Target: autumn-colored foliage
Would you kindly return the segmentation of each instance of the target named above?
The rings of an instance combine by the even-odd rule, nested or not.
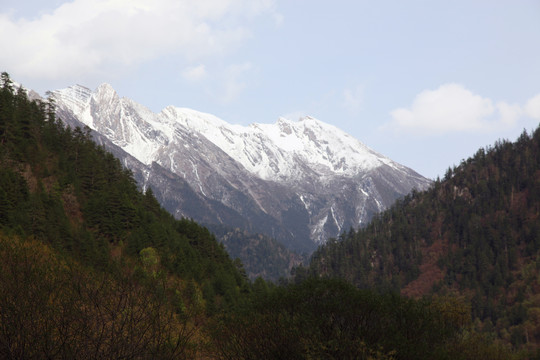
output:
[[[468,302],[476,328],[514,347],[534,354],[540,347],[536,322],[537,299],[540,289],[536,275],[540,265],[540,127],[532,133],[523,132],[516,142],[499,141],[492,147],[481,149],[472,157],[449,169],[443,180],[437,179],[429,190],[410,194],[386,211],[378,215],[366,228],[350,232],[318,249],[313,256],[309,270],[298,269],[311,274],[345,278],[362,288],[371,287],[399,291],[408,296],[458,295]]]

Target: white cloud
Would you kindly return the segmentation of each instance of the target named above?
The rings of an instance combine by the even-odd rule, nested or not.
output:
[[[349,111],[356,112],[362,109],[364,98],[364,90],[363,86],[359,85],[354,89],[345,89],[343,93],[344,101],[344,105]]]
[[[540,93],[529,100],[525,106],[525,111],[528,116],[532,118],[540,120]]]
[[[220,102],[226,104],[230,103],[236,99],[246,87],[247,85],[245,80],[246,74],[252,72],[254,68],[252,63],[248,62],[240,64],[235,64],[227,67],[227,69],[223,72],[221,81],[222,81],[223,86],[219,95],[218,94],[218,98]]]
[[[67,78],[87,72],[96,73],[109,69],[132,65],[165,55],[180,55],[185,61],[194,62],[209,56],[222,55],[235,49],[251,36],[249,25],[251,20],[259,16],[275,16],[272,0],[116,0],[76,0],[62,4],[52,12],[31,20],[22,18],[15,19],[6,14],[0,14],[0,48],[10,50],[0,52],[0,62],[7,71],[39,78]]]
[[[195,66],[186,68],[182,73],[183,78],[189,81],[193,81],[194,82],[199,81],[207,77],[207,73],[206,68],[204,64],[202,64]]]
[[[460,84],[443,84],[437,90],[426,90],[417,95],[409,108],[400,108],[391,112],[393,121],[385,126],[399,130],[408,130],[426,133],[473,132],[486,132],[514,126],[523,114],[521,107],[516,104],[509,104],[505,102],[500,102],[495,105],[492,100],[473,93]]]
[[[522,107],[517,104],[509,104],[504,102],[500,102],[496,105],[498,111],[500,115],[500,121],[501,125],[506,125],[511,127],[515,126],[518,121],[521,117],[523,113]]]

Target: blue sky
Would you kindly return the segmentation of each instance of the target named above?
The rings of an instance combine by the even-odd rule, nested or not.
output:
[[[2,0],[0,15],[0,70],[9,72],[13,79],[43,94],[47,90],[65,87],[76,83],[93,88],[104,82],[110,83],[120,95],[131,98],[157,112],[169,104],[214,114],[233,124],[274,123],[280,115],[294,120],[309,115],[341,128],[377,151],[431,178],[444,175],[447,168],[501,138],[513,140],[525,129],[532,130],[540,123],[540,0],[397,1],[237,0],[70,0]]]

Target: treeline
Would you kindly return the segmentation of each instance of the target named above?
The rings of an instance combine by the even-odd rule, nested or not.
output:
[[[23,89],[14,90],[7,77],[0,93],[2,97],[0,132],[2,146],[0,180],[0,202],[5,204],[0,211],[0,224],[21,236],[32,235],[76,256],[80,260],[94,265],[107,261],[112,246],[131,255],[138,255],[143,248],[152,247],[157,250],[165,267],[173,273],[202,283],[223,275],[232,277],[222,281],[241,286],[243,280],[225,252],[208,230],[189,220],[176,220],[168,213],[163,210],[154,197],[151,188],[141,195],[129,170],[124,169],[117,159],[91,140],[88,129],[72,129],[63,125],[54,115],[54,102],[51,98],[48,102],[29,101]],[[222,285],[212,286],[209,292],[217,290]]]
[[[289,278],[292,268],[301,264],[306,258],[290,250],[274,239],[261,234],[253,234],[238,228],[233,229],[223,225],[209,225],[209,229],[216,235],[218,239],[225,247],[230,256],[241,261],[245,270],[246,274],[250,280],[254,280],[259,277],[272,282],[277,282],[281,279]]]
[[[121,353],[135,351],[128,358],[173,357],[187,351],[195,331],[184,332],[186,328],[198,329],[199,317],[205,318],[237,301],[249,285],[240,264],[235,264],[209,231],[190,220],[176,220],[160,206],[149,189],[144,193],[139,192],[130,172],[122,167],[119,161],[91,140],[88,129],[70,129],[55,117],[54,100],[30,101],[23,88],[16,89],[7,74],[3,72],[0,87],[0,234],[2,241],[2,264],[7,267],[0,274],[0,325],[5,331],[0,334],[1,353],[9,358],[41,358],[49,353],[54,358],[70,358],[85,357],[93,351],[103,358],[121,358],[113,347],[119,333],[141,350],[123,348]],[[50,312],[59,305],[62,311],[78,311],[79,320],[67,325],[62,323],[62,314]],[[38,329],[45,331],[43,341],[52,350],[28,349]],[[150,340],[136,340],[135,331],[146,332],[157,338]],[[34,294],[45,298],[38,301],[15,301]],[[65,327],[73,326],[88,330],[71,339],[69,334],[79,332]],[[32,321],[42,323],[46,328],[33,328]],[[155,323],[146,323],[144,318],[152,316]],[[107,344],[90,344],[98,338]],[[22,315],[30,317],[30,322],[20,320]],[[62,343],[72,341],[76,349]],[[34,248],[30,254],[25,253],[27,246]],[[172,321],[169,326],[161,315]],[[94,346],[85,353],[82,348]],[[88,336],[87,341],[82,341],[80,336]],[[85,320],[98,322],[89,325]]]
[[[393,293],[380,294],[373,291],[359,289],[341,280],[310,278],[296,284],[276,287],[269,287],[259,281],[254,284],[254,290],[243,304],[217,318],[210,330],[220,359],[412,359],[511,359],[515,356],[504,346],[493,344],[489,339],[470,331],[470,315],[467,306],[454,298],[441,298],[420,301],[403,297]]]
[[[516,142],[499,141],[492,147],[481,149],[472,157],[448,170],[443,180],[437,180],[430,189],[424,192],[413,192],[379,215],[363,230],[346,232],[338,239],[329,242],[314,253],[309,269],[297,269],[298,276],[319,275],[344,278],[361,288],[390,289],[414,296],[455,293],[464,295],[471,306],[471,313],[479,329],[492,334],[518,349],[525,348],[535,352],[540,346],[540,289],[537,274],[540,267],[540,128],[529,134],[524,131]]]

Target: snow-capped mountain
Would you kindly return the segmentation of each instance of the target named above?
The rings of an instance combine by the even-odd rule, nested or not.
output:
[[[310,117],[295,122],[281,117],[275,124],[232,125],[212,115],[189,109],[170,106],[157,114],[129,99],[121,98],[109,84],[103,84],[93,91],[78,85],[54,92],[59,116],[70,125],[84,124],[96,132],[96,138],[123,160],[132,170],[143,188],[151,186],[158,200],[177,217],[186,216],[205,223],[222,223],[273,236],[295,250],[310,252],[317,245],[349,228],[364,225],[371,217],[414,188],[425,189],[430,181],[411,170],[370,149],[361,142],[337,128]]]

